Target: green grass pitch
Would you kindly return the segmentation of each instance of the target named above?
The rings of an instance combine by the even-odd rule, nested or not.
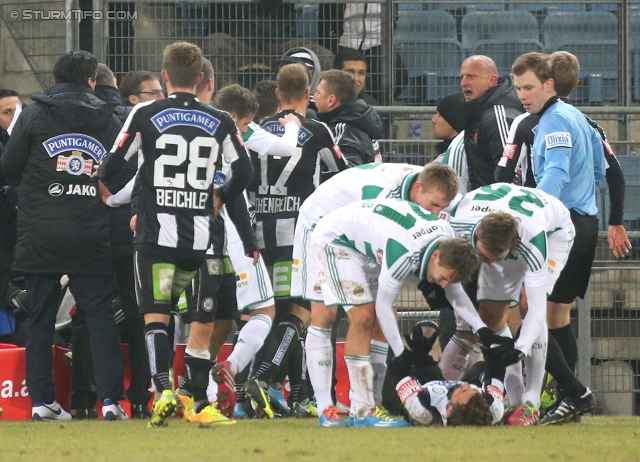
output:
[[[212,461],[229,462],[276,461],[281,462],[328,461],[419,461],[423,462],[442,461],[496,461],[573,461],[577,462],[600,461],[640,461],[640,417],[584,417],[581,423],[547,427],[435,428],[362,429],[348,428],[323,429],[317,427],[317,421],[288,419],[239,421],[235,426],[213,426],[190,424],[180,419],[171,419],[168,427],[148,429],[145,421],[127,421],[19,422],[0,421],[0,461],[94,462],[103,461]]]

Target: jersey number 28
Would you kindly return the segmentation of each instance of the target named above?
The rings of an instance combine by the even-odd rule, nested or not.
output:
[[[154,187],[169,187],[181,189],[185,189],[185,173],[177,173],[173,176],[166,176],[165,166],[179,166],[188,160],[186,180],[191,187],[197,190],[207,190],[212,183],[215,173],[215,165],[218,155],[219,145],[214,137],[196,137],[189,144],[183,136],[172,134],[163,134],[156,140],[156,149],[164,150],[170,145],[176,145],[176,154],[163,154],[156,159],[154,165]],[[200,148],[209,148],[209,154],[205,157],[200,157]],[[205,178],[199,177],[197,172],[201,169],[206,169]]]

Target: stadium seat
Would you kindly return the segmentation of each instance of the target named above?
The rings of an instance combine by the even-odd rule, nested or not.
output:
[[[510,74],[512,65],[517,57],[525,53],[535,51],[540,52],[544,52],[544,46],[537,40],[515,40],[511,41],[503,40],[479,40],[471,54],[484,55],[492,58],[496,65],[500,76]]]
[[[209,12],[210,5],[202,3],[178,2],[175,5],[177,16],[182,19],[182,28],[185,33],[198,36],[206,36],[209,32],[210,10]]]
[[[317,39],[318,35],[318,15],[319,7],[317,3],[312,4],[297,4],[296,11],[296,21],[295,19],[296,34],[300,37]]]
[[[466,9],[467,12],[474,11],[503,11],[507,9],[508,3],[503,0],[499,1],[492,3],[477,3],[467,4]]]
[[[595,3],[591,4],[591,11],[604,11],[614,13],[617,11],[618,4],[616,3]]]
[[[462,33],[461,40],[463,48],[467,50],[474,50],[480,41],[493,40],[500,40],[506,42],[512,42],[524,40],[534,41],[538,41],[538,24],[535,17],[530,13],[526,11],[473,11],[466,14],[462,19],[461,30]]]
[[[448,12],[433,11],[416,11],[402,12],[399,16],[393,43],[394,49],[400,56],[404,66],[408,72],[409,82],[398,99],[408,104],[422,104],[428,101],[434,102],[446,95],[459,90],[459,71],[463,56],[462,47],[458,41],[455,20]]]
[[[548,5],[546,10],[547,14],[555,12],[579,12],[586,11],[586,2],[579,2],[577,3],[563,3]]]
[[[562,3],[558,4],[540,3],[524,3],[519,2],[510,4],[509,9],[516,10],[521,10],[531,12],[531,13],[542,14],[561,11],[586,11],[586,3],[582,2],[578,3]]]
[[[471,54],[481,54],[491,57],[495,62],[500,76],[510,73],[511,66],[516,57],[526,52],[533,51],[545,51],[538,39],[539,26],[535,17],[527,11],[509,10],[511,11],[470,12],[462,18],[462,47]]]
[[[422,2],[418,2],[416,3],[398,3],[398,11],[413,11],[427,9],[427,3]]]
[[[601,103],[605,101],[618,101],[618,57],[619,51],[618,44],[617,19],[612,13],[598,11],[583,12],[560,12],[551,14],[544,20],[544,45],[548,51],[564,50],[575,54],[580,62],[581,69],[579,77],[582,82],[572,95],[572,99],[579,103]]]

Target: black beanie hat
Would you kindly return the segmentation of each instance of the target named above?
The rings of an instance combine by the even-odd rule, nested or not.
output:
[[[464,130],[466,122],[466,117],[464,109],[464,102],[463,93],[459,93],[451,94],[441,99],[437,107],[437,111],[447,122],[454,129],[459,132]]]

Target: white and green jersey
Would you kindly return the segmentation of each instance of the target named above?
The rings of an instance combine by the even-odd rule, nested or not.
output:
[[[522,277],[529,302],[529,311],[523,323],[522,331],[516,347],[527,354],[541,327],[544,325],[544,314],[546,310],[546,294],[549,289],[550,272],[549,265],[554,266],[558,261],[558,267],[564,264],[573,240],[573,226],[568,209],[557,199],[539,190],[503,183],[497,183],[479,188],[466,194],[458,203],[451,206],[449,222],[458,236],[466,238],[477,248],[475,227],[488,214],[494,212],[503,212],[514,216],[519,224],[518,231],[519,237],[517,242],[503,261],[492,263],[496,267],[520,268],[513,270],[525,273]],[[478,286],[482,286],[484,282],[480,281]],[[509,274],[510,278],[518,275]]]
[[[447,223],[414,203],[391,199],[378,199],[352,203],[328,214],[320,220],[313,233],[316,243],[320,240],[328,245],[349,247],[363,255],[380,266],[379,287],[389,292],[399,293],[404,279],[412,272],[420,279],[425,277],[430,256],[440,243],[439,238],[455,238],[455,233]]]
[[[300,208],[299,221],[303,220],[307,227],[312,228],[321,218],[330,212],[356,201],[381,198],[389,198],[409,200],[409,193],[412,184],[423,167],[407,164],[381,163],[370,163],[351,168],[337,174],[319,186],[307,199]]]
[[[400,355],[404,348],[393,312],[393,305],[405,279],[412,273],[421,279],[426,276],[429,259],[440,243],[440,239],[456,237],[454,231],[446,222],[411,202],[391,199],[379,199],[354,202],[327,214],[317,224],[312,234],[314,252],[329,256],[320,266],[326,280],[331,280],[339,291],[345,290],[344,277],[352,277],[340,269],[354,259],[362,261],[364,271],[379,268],[377,292],[375,299],[375,310],[382,332],[396,355]],[[346,293],[337,293],[338,299],[348,300]],[[356,253],[352,258],[349,253]]]
[[[464,131],[462,131],[452,140],[446,151],[438,156],[434,161],[450,166],[457,174],[459,181],[459,194],[463,195],[467,193],[469,185],[468,165],[464,145]]]
[[[475,229],[480,220],[490,213],[495,212],[504,212],[513,215],[519,223],[519,240],[506,259],[523,259],[530,272],[537,272],[546,267],[547,255],[547,235],[572,226],[569,213],[565,206],[557,199],[539,190],[505,183],[497,183],[479,188],[466,194],[461,201],[453,205],[449,221],[458,236],[464,237],[476,247],[476,240]]]

